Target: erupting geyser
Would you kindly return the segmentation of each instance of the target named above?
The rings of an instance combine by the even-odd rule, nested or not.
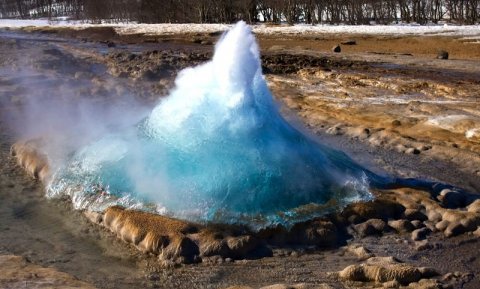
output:
[[[161,101],[144,121],[129,130],[110,134],[76,152],[66,165],[60,166],[49,187],[49,195],[69,193],[77,207],[99,209],[117,203],[129,206],[142,206],[169,215],[192,220],[256,224],[289,223],[306,217],[299,212],[306,212],[304,205],[323,204],[332,199],[338,205],[371,197],[368,191],[368,172],[353,162],[344,154],[316,143],[291,126],[280,114],[262,75],[258,46],[250,29],[244,22],[240,22],[218,42],[212,62],[182,71],[176,81],[176,87],[168,97]],[[142,204],[156,204],[151,207]]]

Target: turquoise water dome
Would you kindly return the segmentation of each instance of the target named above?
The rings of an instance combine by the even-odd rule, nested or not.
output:
[[[368,190],[370,173],[355,163],[343,153],[324,146],[306,136],[287,122],[279,112],[262,74],[259,49],[251,29],[243,22],[239,22],[221,38],[215,48],[215,53],[212,60],[202,65],[181,71],[169,96],[161,100],[144,121],[123,131],[109,134],[76,152],[69,162],[58,170],[50,187],[51,194],[68,191],[79,207],[101,208],[116,203],[134,207],[154,207],[157,212],[189,220],[264,225],[276,223],[289,223],[315,215],[322,214],[321,210],[305,210],[299,209],[329,203],[340,205],[372,197]]]

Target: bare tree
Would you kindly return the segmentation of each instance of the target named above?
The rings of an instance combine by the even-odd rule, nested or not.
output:
[[[60,16],[66,16],[76,19],[83,19],[95,22],[104,21],[136,21],[150,23],[160,23],[164,22],[177,23],[231,23],[242,19],[250,23],[262,21],[278,23],[282,22],[315,24],[325,22],[331,23],[362,24],[367,24],[371,21],[387,24],[400,21],[424,24],[429,22],[448,21],[464,24],[473,24],[479,22],[480,12],[480,0],[0,0],[0,18],[36,18],[40,17],[53,18]]]

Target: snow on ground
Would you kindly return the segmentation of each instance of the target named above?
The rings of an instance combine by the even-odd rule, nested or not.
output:
[[[480,40],[480,25],[468,25],[464,26],[454,25],[429,25],[423,26],[412,24],[384,25],[358,25],[354,26],[350,25],[310,25],[300,24],[292,26],[284,25],[269,25],[259,24],[253,26],[253,31],[258,34],[279,34],[290,35],[313,34],[351,34],[384,35],[413,35],[436,36],[451,36],[462,37],[473,41]],[[10,27],[15,28],[30,26],[36,26],[40,27],[49,26],[54,26],[59,27],[66,26],[76,29],[81,29],[89,27],[101,26],[114,27],[119,34],[131,34],[144,33],[150,35],[181,34],[182,33],[208,33],[226,30],[232,26],[228,24],[144,24],[130,23],[108,24],[91,24],[74,21],[21,20],[0,19],[0,28]]]

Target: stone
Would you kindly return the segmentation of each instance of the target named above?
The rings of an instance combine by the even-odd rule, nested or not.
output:
[[[101,224],[103,220],[103,214],[102,214],[98,212],[89,211],[85,211],[84,214],[87,218],[87,219],[96,224]]]
[[[348,40],[342,41],[341,44],[344,45],[356,45],[356,43],[357,45],[356,40],[350,39]]]
[[[404,213],[405,219],[412,221],[419,220],[417,221],[422,221],[422,222],[428,219],[426,215],[424,213],[417,209],[406,209]]]
[[[480,214],[466,211],[446,209],[442,215],[442,221],[436,224],[436,228],[440,230],[444,228],[443,232],[445,236],[449,237],[458,235],[466,232],[470,232],[475,231],[480,224]]]
[[[439,222],[435,225],[435,228],[440,231],[443,231],[448,227],[449,223],[447,220],[443,220]]]
[[[388,225],[394,229],[399,233],[405,233],[413,231],[415,229],[413,225],[412,225],[410,221],[402,219],[398,220],[392,220],[388,222]]]
[[[334,53],[340,53],[341,52],[341,48],[340,45],[337,45],[333,47],[332,50]]]
[[[401,121],[396,119],[397,120],[394,120],[391,122],[392,126],[397,127],[402,125]]]
[[[432,231],[429,229],[425,227],[423,228],[417,229],[413,231],[411,236],[412,240],[417,241],[424,240]]]
[[[358,216],[358,221],[366,221],[370,219],[379,219],[383,220],[394,219],[398,219],[402,215],[405,210],[405,207],[399,203],[381,196],[378,196],[375,200],[367,202],[362,202],[354,203],[349,205],[342,211],[341,215],[346,219],[354,214]]]
[[[417,282],[410,283],[408,287],[406,288],[411,289],[441,289],[443,288],[441,283],[437,280],[433,279],[422,279]]]
[[[284,284],[274,284],[272,285],[266,286],[259,288],[262,289],[294,289],[294,287]]]
[[[426,250],[433,249],[433,245],[428,242],[430,241],[426,240],[422,240],[422,241],[415,242],[415,250],[418,251],[422,251]]]
[[[449,54],[448,52],[444,50],[440,50],[437,54],[437,59],[447,60],[449,58]]]
[[[159,273],[155,272],[150,272],[152,273],[147,274],[147,276],[146,276],[148,280],[153,281],[158,281],[160,280],[160,276]]]
[[[425,227],[429,229],[433,232],[436,232],[437,230],[435,226],[435,223],[433,222],[428,221],[424,221],[423,223]]]
[[[372,257],[362,264],[358,265],[352,265],[348,266],[343,270],[337,273],[337,276],[343,280],[361,282],[371,282],[382,283],[384,288],[397,288],[401,285],[405,286],[416,282],[420,282],[421,279],[430,278],[438,275],[438,272],[430,268],[424,267],[417,267],[399,262],[394,257]]]
[[[385,230],[387,226],[385,222],[383,220],[379,219],[371,219],[367,221],[356,225],[354,225],[354,230],[358,233],[360,237],[363,237],[371,235],[380,234]]]
[[[18,142],[11,146],[10,154],[15,157],[18,165],[24,169],[29,175],[36,179],[37,179],[46,184],[50,178],[50,167],[48,162],[48,158],[44,152],[43,154],[43,148],[45,144],[43,139],[35,139],[24,142]]]
[[[337,228],[330,220],[324,219],[318,219],[313,221],[295,224],[289,232],[288,230],[287,237],[288,243],[298,245],[312,245],[320,247],[331,247],[337,245]]]
[[[420,267],[419,269],[422,274],[422,278],[430,278],[435,277],[440,275],[437,270],[434,269],[430,267]]]
[[[459,235],[464,233],[468,231],[467,230],[461,223],[453,222],[455,223],[450,223],[446,229],[445,228],[444,235],[447,237],[451,237]]]
[[[393,264],[400,263],[399,260],[392,256],[382,256],[378,257],[377,255],[366,260],[366,263],[371,265],[388,264]]]
[[[217,256],[230,256],[230,249],[227,243],[222,234],[215,231],[207,228],[196,235],[192,237],[199,245],[199,252],[200,256],[204,257]]]
[[[425,226],[423,222],[419,220],[415,220],[411,221],[411,223],[415,229],[423,228]]]
[[[285,227],[281,225],[276,225],[278,226],[271,226],[263,229],[258,232],[257,235],[260,239],[264,240],[270,244],[276,246],[284,246],[287,242],[289,238],[288,239],[289,232]]]
[[[194,257],[199,255],[199,250],[197,244],[190,239],[184,236],[180,235],[175,235],[170,237],[169,243],[163,245],[159,255],[158,256],[159,260],[171,260],[178,263],[193,263],[196,258]]]
[[[195,255],[199,254],[198,246],[191,240],[185,237],[185,234],[198,231],[197,227],[186,222],[154,214],[133,210],[127,210],[121,207],[115,206],[106,209],[104,215],[103,224],[125,242],[131,243],[144,253],[150,253],[157,254],[161,260],[173,260],[181,257],[185,262],[189,262],[193,261]]]
[[[480,237],[480,227],[478,227],[473,233],[474,236],[479,237]]]
[[[428,210],[426,215],[428,220],[431,222],[436,223],[440,222],[442,218],[442,214],[438,212],[435,210]]]
[[[350,265],[338,273],[339,277],[344,280],[366,282],[372,282],[383,283],[391,281],[396,281],[403,285],[406,285],[420,280],[422,276],[421,272],[416,267],[399,263],[397,264],[392,264],[370,265],[365,264],[355,265]]]
[[[344,133],[343,125],[341,124],[337,124],[327,129],[326,132],[327,134],[336,135],[343,135]]]
[[[242,235],[244,236],[234,237],[228,237],[227,240],[227,245],[231,252],[231,256],[235,258],[244,257],[246,257],[249,253],[257,248],[259,244],[259,240],[256,238],[252,236],[246,235]]]
[[[450,281],[455,278],[454,274],[450,272],[442,276],[441,280],[444,281],[448,281],[446,282]]]
[[[334,288],[328,285],[329,284],[312,285],[304,283],[295,284],[291,285],[280,283],[279,284],[275,284],[267,286],[262,287],[259,289],[332,289]]]
[[[467,211],[473,213],[480,213],[480,199],[476,199],[478,200],[474,200],[471,204],[467,206]]]
[[[360,260],[365,260],[370,258],[374,256],[374,254],[370,251],[367,249],[359,245],[350,245],[346,247],[345,246],[345,251],[355,256]]]
[[[413,154],[415,155],[420,154],[421,151],[419,149],[415,148],[409,148],[405,150],[405,153],[408,154]]]
[[[466,202],[466,198],[465,194],[447,189],[443,189],[445,190],[442,190],[437,198],[440,200],[444,207],[449,208],[455,208],[464,207]]]
[[[391,281],[385,282],[382,284],[383,288],[398,288],[400,287],[400,283],[398,281],[395,280]]]
[[[359,138],[357,139],[363,140],[367,139],[371,134],[371,130],[369,128],[361,127],[357,127],[350,130],[349,131],[349,135],[354,138]]]

